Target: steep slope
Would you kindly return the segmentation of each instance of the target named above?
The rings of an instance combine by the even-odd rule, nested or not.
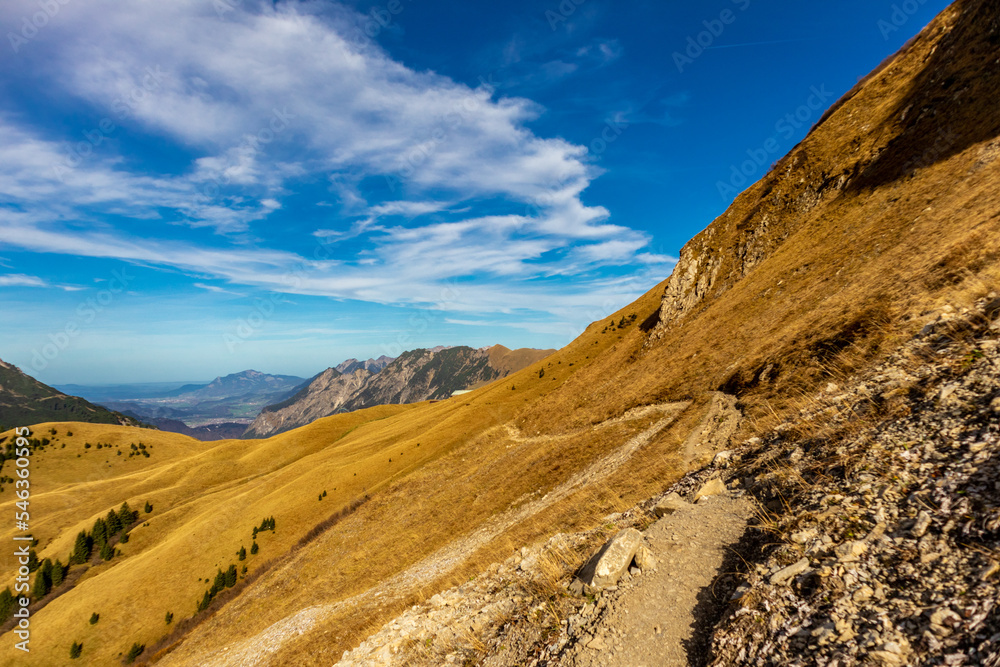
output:
[[[551,354],[553,350],[522,349],[514,351],[498,345],[476,350],[468,347],[436,348],[410,351],[393,360],[386,357],[366,362],[348,361],[319,375],[295,395],[283,402],[265,407],[243,435],[248,438],[262,438],[305,425],[321,417],[384,404],[402,404],[450,397],[454,391],[474,388],[511,374]],[[369,369],[381,367],[377,373]],[[341,368],[354,371],[344,373]]]
[[[121,427],[73,426],[74,440],[32,462],[37,481],[39,557],[66,557],[76,533],[125,499],[134,506],[151,497],[154,508],[148,526],[136,530],[119,560],[93,566],[77,583],[36,611],[38,664],[64,664],[72,641],[83,641],[86,664],[114,665],[133,642],[145,643],[160,665],[330,665],[405,609],[484,572],[522,548],[564,531],[600,530],[607,517],[661,492],[710,453],[699,446],[712,424],[727,425],[711,410],[718,388],[737,395],[745,418],[736,437],[754,436],[798,408],[805,393],[884,358],[898,341],[927,325],[946,304],[957,312],[990,291],[1000,277],[1000,174],[998,128],[996,47],[1000,42],[994,2],[962,0],[943,13],[914,41],[831,110],[804,142],[685,249],[674,277],[589,328],[565,349],[459,399],[410,406],[386,406],[333,416],[260,442],[196,443],[161,433],[150,459],[120,461],[85,453],[80,438],[127,446],[135,434]],[[258,535],[262,553],[247,558],[248,575],[204,613],[196,607],[217,571],[237,562],[240,546],[250,546],[253,527],[275,515],[278,530]],[[566,593],[541,581],[532,584],[541,601],[522,615],[546,634],[560,632],[546,606]],[[450,642],[475,656],[476,626],[455,627]],[[924,118],[938,118],[958,139],[942,151]],[[16,564],[1,554],[5,582],[13,582]],[[393,664],[391,645],[376,648],[384,663]],[[163,622],[166,611],[177,613],[176,634]],[[0,513],[13,513],[13,498],[4,496]],[[86,619],[99,610],[101,623],[91,627]]]
[[[242,436],[246,438],[261,438],[280,433],[302,426],[323,417],[345,411],[343,407],[359,392],[371,375],[370,371],[361,368],[345,375],[331,367],[316,377],[305,387],[285,401],[265,407]]]
[[[67,395],[32,378],[16,367],[0,360],[0,425],[8,426],[26,426],[49,421],[82,421],[96,423],[132,425],[139,425],[139,421],[123,415],[92,404],[81,398]]]

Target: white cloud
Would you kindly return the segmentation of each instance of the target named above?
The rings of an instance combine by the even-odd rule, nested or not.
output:
[[[22,274],[7,274],[5,275],[0,275],[0,287],[28,287],[51,288],[61,289],[65,291],[81,291],[83,287],[64,285],[53,285],[39,277]]]
[[[671,260],[640,252],[649,242],[647,235],[611,222],[608,209],[583,203],[582,194],[600,172],[588,161],[586,148],[561,139],[537,137],[524,125],[542,112],[530,99],[497,97],[487,85],[474,89],[434,73],[409,70],[373,44],[346,39],[360,17],[340,5],[246,0],[221,20],[207,0],[136,3],[92,0],[61,5],[60,13],[18,60],[57,96],[81,100],[131,133],[162,137],[193,155],[186,168],[157,176],[103,147],[80,159],[68,151],[78,145],[32,130],[24,121],[0,115],[0,205],[0,246],[168,266],[227,283],[285,292],[391,303],[427,304],[462,312],[505,312],[513,307],[567,313],[643,292],[639,287],[581,278],[577,286],[530,280],[578,274],[606,265],[662,264]],[[260,249],[284,233],[267,226],[299,179],[328,180],[352,229],[316,229],[318,253]],[[389,201],[365,201],[358,184],[370,177],[384,177],[395,190]],[[38,9],[34,0],[9,0],[0,7],[0,22],[8,24]],[[173,224],[210,228],[227,236],[206,240],[178,241]],[[477,216],[476,202],[502,202],[505,213]],[[609,41],[593,47],[603,60],[615,57],[621,47]],[[330,243],[349,241],[361,251],[350,257],[338,254]],[[107,214],[147,223],[140,226],[114,227]],[[566,74],[576,65],[555,63],[556,74]],[[224,289],[200,281],[196,287],[217,292]]]

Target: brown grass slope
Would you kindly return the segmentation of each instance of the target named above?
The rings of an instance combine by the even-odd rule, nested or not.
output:
[[[659,491],[685,469],[682,442],[706,412],[705,392],[721,388],[738,395],[753,424],[792,406],[801,394],[877,358],[947,301],[960,305],[997,285],[1000,250],[1000,161],[996,2],[961,0],[940,15],[917,39],[832,109],[808,137],[684,250],[674,274],[635,303],[593,325],[566,348],[503,380],[447,401],[336,416],[258,443],[224,442],[185,452],[186,438],[157,444],[147,471],[122,470],[113,481],[74,482],[73,459],[50,461],[66,467],[57,489],[67,497],[90,498],[77,512],[47,500],[40,555],[64,554],[74,532],[126,497],[134,506],[148,495],[157,507],[148,528],[137,530],[120,563],[102,566],[38,614],[38,664],[63,664],[71,641],[84,640],[87,664],[113,664],[134,640],[152,645],[166,634],[165,607],[186,618],[218,565],[225,568],[260,517],[275,515],[279,530],[262,541],[262,558],[276,558],[269,568],[254,560],[259,575],[231,602],[212,611],[187,635],[174,637],[156,658],[162,665],[327,665],[408,604],[467,578],[520,545],[561,530],[596,526],[601,516]],[[560,496],[569,479],[644,434],[635,454],[605,476]],[[294,546],[322,519],[367,493],[371,500],[300,548]],[[469,539],[505,515],[558,495],[527,518],[477,541]],[[688,399],[692,402],[662,428],[655,413],[635,408]],[[634,323],[608,329],[607,322],[633,316]],[[88,626],[90,611],[102,611],[101,624]],[[928,128],[943,128],[946,142]],[[35,473],[45,476],[45,459]]]

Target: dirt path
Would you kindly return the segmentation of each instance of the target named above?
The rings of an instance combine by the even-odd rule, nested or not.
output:
[[[583,631],[580,640],[569,646],[557,660],[547,664],[568,667],[676,667],[705,664],[708,634],[727,595],[726,586],[716,586],[718,580],[733,569],[733,559],[737,557],[731,547],[739,542],[745,533],[748,519],[752,516],[752,505],[748,500],[717,496],[704,499],[656,522],[646,531],[646,538],[658,561],[657,570],[639,575],[617,591],[604,594],[600,613]]]
[[[514,526],[569,496],[584,486],[603,480],[621,467],[637,451],[662,431],[670,426],[691,403],[686,401],[639,408],[615,419],[614,423],[642,418],[658,412],[661,416],[654,424],[631,438],[615,451],[578,473],[543,497],[528,501],[495,517],[468,535],[460,538],[404,571],[357,596],[331,604],[308,607],[274,624],[256,636],[206,654],[199,655],[195,663],[170,656],[161,661],[161,665],[197,664],[201,667],[242,667],[268,664],[287,642],[309,631],[325,619],[349,609],[361,614],[371,605],[379,606],[404,597],[410,592],[435,580],[462,564],[467,557]],[[524,443],[534,442],[533,438],[525,438],[511,428],[510,435],[515,442]],[[547,439],[556,439],[563,436],[541,436]]]

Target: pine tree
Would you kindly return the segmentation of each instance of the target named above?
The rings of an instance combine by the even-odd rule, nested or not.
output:
[[[74,549],[70,557],[70,564],[81,564],[89,560],[91,552],[91,546],[86,532],[81,531],[76,538]]]
[[[226,582],[226,575],[219,569],[216,576],[212,586],[209,592],[212,598],[219,592],[225,588]]]
[[[91,618],[90,616],[89,623],[92,625],[98,624],[100,617],[99,613],[93,612]]]
[[[238,554],[238,557],[240,561],[244,561],[245,560],[247,555],[245,547],[240,546],[242,547],[241,548]]]
[[[250,553],[253,555],[257,554],[259,550],[259,548],[258,544],[254,541],[251,548]]]
[[[209,592],[206,591],[201,601],[198,605],[197,609],[199,612],[207,609],[211,602],[212,598]]]
[[[102,546],[99,554],[102,560],[109,561],[113,559],[114,555],[114,551],[110,545],[106,541]]]
[[[107,533],[109,537],[115,535],[123,528],[117,513],[113,510],[109,510],[105,520],[107,528]]]
[[[118,512],[119,520],[124,527],[128,527],[138,519],[138,512],[133,512],[127,502],[124,502]]]
[[[253,528],[252,535],[253,540],[255,540],[257,536],[259,531],[258,527],[254,526],[256,527]]]
[[[235,564],[231,564],[227,570],[225,576],[225,585],[227,588],[231,588],[236,585],[237,579],[237,569]]]
[[[70,651],[70,658],[73,659],[79,658],[81,656],[83,647],[82,643],[73,642]]]
[[[58,559],[57,559],[54,564],[52,569],[51,578],[53,588],[58,587],[63,581],[66,573],[66,569]]]
[[[51,583],[42,571],[40,571],[36,574],[30,597],[34,600],[39,600],[45,597],[49,592]]]
[[[39,568],[40,564],[38,559],[37,554],[34,549],[30,549],[28,556],[28,561],[27,565],[29,573],[33,572]]]
[[[15,598],[8,586],[4,591],[0,592],[0,624],[4,623],[15,612]]]
[[[243,565],[241,572],[242,574],[246,575],[248,571],[248,569],[246,565]]]
[[[144,509],[145,513],[151,513],[153,509],[153,507],[151,503],[147,501],[145,504]]]
[[[165,621],[167,625],[171,624],[174,616],[173,613],[168,611],[165,616]]]
[[[141,655],[145,648],[145,646],[140,644],[136,642],[134,643],[126,656],[126,664],[132,664],[139,655]]]
[[[95,523],[92,529],[91,534],[94,543],[99,544],[106,543],[108,538],[107,530],[107,526],[105,522],[102,518],[98,518]]]

